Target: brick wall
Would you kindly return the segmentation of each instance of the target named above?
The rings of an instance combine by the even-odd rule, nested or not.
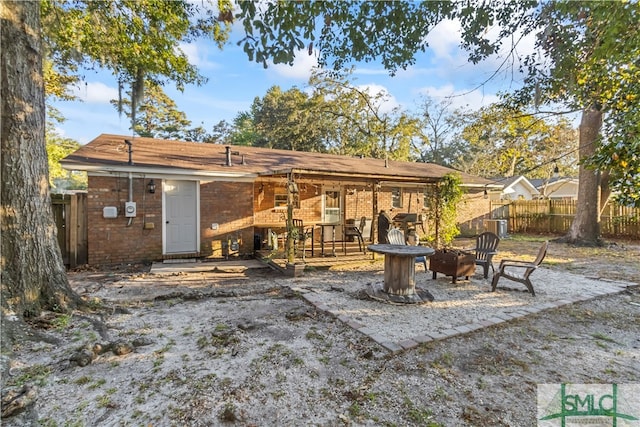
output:
[[[253,183],[231,182],[211,182],[201,184],[200,193],[201,256],[217,258],[232,255],[247,256],[253,254]],[[239,250],[228,252],[228,245],[235,240],[239,243]],[[217,224],[217,230],[212,229],[212,224]]]
[[[133,178],[133,186],[132,199],[137,205],[137,216],[130,221],[124,214],[125,202],[129,201],[129,180],[125,174],[119,177],[99,177],[89,176],[88,181],[87,207],[88,223],[88,264],[110,264],[148,261],[159,259],[162,253],[161,191],[157,190],[155,194],[151,194],[147,191],[146,184],[148,180]],[[116,207],[118,211],[117,218],[103,218],[103,207]]]
[[[160,180],[156,179],[157,189],[156,194],[150,194],[147,189],[148,179],[133,178],[132,200],[137,203],[137,216],[130,221],[124,215],[124,206],[129,197],[129,182],[127,174],[117,177],[89,177],[89,188],[87,198],[89,263],[94,265],[153,261],[162,259],[162,193]],[[276,181],[267,181],[254,183],[214,182],[200,184],[200,251],[192,256],[220,258],[228,254],[244,256],[252,255],[254,248],[254,224],[284,224],[286,219],[286,208],[274,208],[275,193],[283,193],[284,184]],[[376,220],[378,214],[373,212],[373,195],[371,186],[343,184],[345,220],[354,219],[357,225],[362,216]],[[458,221],[464,235],[474,235],[485,230],[481,221],[488,216],[490,202],[479,195],[467,195],[459,208]],[[294,218],[300,218],[307,224],[320,222],[322,218],[322,186],[310,184],[299,184],[299,204],[294,210]],[[392,208],[391,188],[382,188],[378,194],[377,210],[386,209],[392,217],[399,212],[425,212],[422,189],[404,189],[402,208]],[[111,219],[103,218],[103,207],[112,206],[118,208],[118,217]],[[229,251],[231,242],[239,242],[238,251]]]
[[[483,223],[484,219],[490,218],[490,200],[484,198],[482,193],[477,193],[475,194],[469,194],[465,195],[463,201],[459,204],[457,214],[457,220],[459,228],[461,232],[461,236],[475,236],[485,231],[486,231]]]
[[[129,200],[129,181],[126,175],[118,177],[89,177],[88,203],[88,238],[89,264],[97,265],[154,261],[163,259],[162,246],[162,194],[160,180],[156,180],[157,189],[155,194],[150,194],[147,189],[148,179],[133,178],[132,200],[137,203],[137,216],[130,221],[124,215],[125,202]],[[226,255],[230,240],[237,240],[241,246],[235,253],[239,255],[247,255],[253,252],[253,183],[212,182],[202,184],[200,188],[200,252],[188,256],[221,257]],[[103,207],[112,206],[118,209],[118,218],[109,219],[103,217]],[[217,230],[212,229],[212,224],[217,224]]]

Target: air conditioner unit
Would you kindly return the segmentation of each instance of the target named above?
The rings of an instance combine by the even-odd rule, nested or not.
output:
[[[487,219],[484,222],[484,226],[486,230],[492,232],[502,239],[507,237],[507,220],[503,220]]]

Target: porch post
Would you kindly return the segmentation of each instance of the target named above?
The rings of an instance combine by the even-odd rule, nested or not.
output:
[[[295,237],[293,231],[293,220],[294,198],[294,192],[295,184],[292,173],[287,173],[287,207],[286,230],[286,242],[285,247],[287,259],[287,262],[293,264],[295,259]]]

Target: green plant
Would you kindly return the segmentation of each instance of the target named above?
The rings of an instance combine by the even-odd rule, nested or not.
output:
[[[225,421],[230,422],[234,422],[238,420],[238,418],[236,414],[236,406],[229,402],[227,402],[222,410],[219,415],[222,420]]]
[[[34,365],[26,368],[22,371],[20,375],[13,379],[8,382],[8,385],[15,386],[21,386],[28,382],[33,383],[39,386],[42,386],[46,384],[46,381],[52,370],[48,366],[42,365]]]
[[[433,223],[433,233],[427,236],[427,240],[431,242],[437,248],[450,246],[454,238],[461,233],[457,225],[457,208],[463,196],[463,192],[461,188],[462,181],[460,175],[456,173],[449,173],[444,176],[441,181],[427,189],[425,193],[429,221]]]
[[[350,406],[348,410],[350,415],[353,417],[357,417],[362,414],[362,409],[358,403],[357,402],[353,402]]]
[[[596,333],[592,334],[592,337],[598,340],[604,341],[612,343],[616,343],[616,341],[610,337],[601,333]]]
[[[89,386],[89,389],[95,389],[99,387],[100,387],[106,383],[106,379],[99,379]]]
[[[52,325],[56,330],[60,331],[68,327],[70,323],[72,316],[68,314],[63,314],[55,317],[51,323],[52,323]]]
[[[75,380],[75,384],[79,385],[83,385],[87,384],[91,382],[91,378],[87,376],[83,376]]]

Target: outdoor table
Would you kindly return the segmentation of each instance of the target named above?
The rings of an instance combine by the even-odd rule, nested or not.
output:
[[[336,226],[341,225],[338,223],[319,223],[315,224],[321,228],[321,255],[326,257],[325,250],[325,233],[327,228],[331,228],[331,235],[332,249],[331,256],[337,256],[335,248],[336,236],[336,229],[335,231]]]
[[[430,256],[434,254],[435,250],[429,247],[424,246],[381,244],[373,244],[366,247],[373,252],[385,254],[384,277],[384,285],[383,289],[373,289],[372,294],[368,294],[373,298],[382,299],[392,302],[412,303],[428,301],[432,301],[433,297],[430,293],[422,289],[416,288],[415,277],[415,258],[421,256]]]

